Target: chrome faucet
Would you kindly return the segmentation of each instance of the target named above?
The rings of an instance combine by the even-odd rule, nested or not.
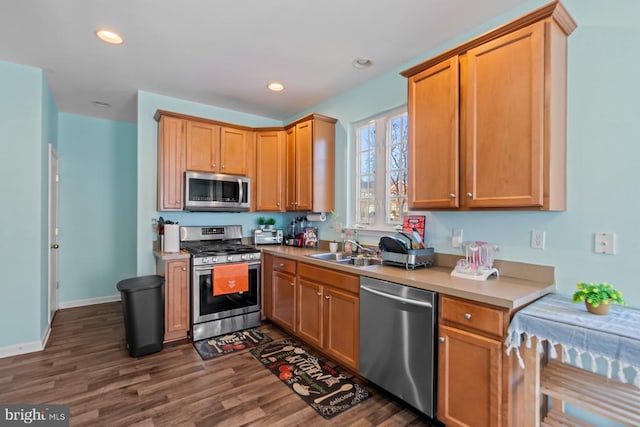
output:
[[[348,243],[357,248],[356,254],[358,254],[360,250],[361,251],[366,255],[376,255],[378,251],[374,248],[368,248],[364,247],[357,242],[353,240],[345,240],[343,243],[343,253],[345,250],[347,242]]]

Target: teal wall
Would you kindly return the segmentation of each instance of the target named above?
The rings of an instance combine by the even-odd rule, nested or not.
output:
[[[207,105],[182,100],[142,91],[138,91],[138,162],[137,236],[137,271],[139,275],[155,273],[155,261],[151,251],[152,243],[155,238],[151,224],[152,219],[160,217],[177,222],[181,225],[218,225],[237,224],[242,225],[245,236],[249,235],[251,229],[255,228],[257,214],[186,212],[160,212],[156,211],[157,153],[157,141],[158,123],[152,118],[158,109],[206,118],[251,127],[282,126],[282,122],[277,120]],[[283,215],[271,215],[282,225]]]
[[[61,304],[80,300],[117,295],[116,284],[119,280],[136,275],[136,161],[137,157],[136,144],[137,133],[135,124],[105,120],[64,113],[59,113],[58,153],[60,158],[60,247],[60,290],[59,299]]]
[[[43,231],[43,211],[46,215],[46,184],[45,169],[47,152],[43,133],[49,134],[51,130],[42,131],[48,121],[43,119],[43,73],[38,69],[0,61],[0,128],[2,132],[0,143],[0,196],[3,201],[0,217],[2,225],[0,252],[0,287],[2,294],[0,301],[0,324],[4,325],[0,330],[0,347],[41,340],[44,331],[41,317],[46,314],[46,282],[46,226]]]
[[[499,243],[501,259],[556,266],[558,292],[572,294],[577,281],[609,281],[621,289],[630,305],[640,308],[640,290],[636,283],[636,259],[639,254],[640,228],[635,225],[640,202],[639,174],[637,164],[640,157],[640,129],[636,124],[640,106],[640,82],[637,77],[639,62],[631,53],[640,39],[640,25],[630,17],[640,16],[640,3],[633,0],[620,0],[604,3],[596,1],[566,0],[564,4],[577,22],[578,27],[569,39],[567,172],[568,208],[563,212],[427,212],[428,239],[439,252],[459,254],[450,244],[451,228],[463,228],[465,240],[484,240]],[[406,81],[398,72],[546,3],[540,0],[531,2],[441,45],[409,63],[297,115],[290,120],[312,111],[338,118],[337,149],[339,153],[336,182],[344,182],[351,176],[350,165],[353,154],[350,135],[352,123],[380,112],[406,103]],[[597,231],[617,232],[617,255],[596,255],[593,251],[593,234]],[[337,186],[337,206],[342,219],[347,213],[347,200],[352,199],[349,186]],[[546,250],[536,250],[528,247],[531,229],[545,230],[546,234]],[[325,224],[321,230],[321,236],[329,236],[332,232]],[[372,236],[368,243],[376,243]]]
[[[48,259],[49,251],[48,247],[49,239],[48,209],[49,183],[49,144],[55,149],[57,148],[58,111],[50,89],[45,79],[42,79],[42,127],[41,150],[42,155],[41,160],[41,186],[42,190],[41,195],[41,220],[40,227],[42,244],[40,251],[40,260],[42,275],[41,285],[40,314],[40,329],[43,333],[49,324],[49,294]]]

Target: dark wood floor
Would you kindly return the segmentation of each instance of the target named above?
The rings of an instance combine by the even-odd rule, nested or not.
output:
[[[70,405],[71,425],[138,426],[166,425],[227,426],[255,425],[284,426],[304,425],[309,426],[331,425],[336,426],[409,426],[430,425],[414,412],[377,391],[371,398],[327,422],[247,352],[203,361],[189,342],[165,346],[161,352],[140,358],[130,358],[126,350],[120,302],[104,304],[61,310],[56,314],[47,348],[40,352],[0,359],[0,403],[39,404],[54,403]],[[275,340],[286,337],[284,333],[270,324],[260,328]]]

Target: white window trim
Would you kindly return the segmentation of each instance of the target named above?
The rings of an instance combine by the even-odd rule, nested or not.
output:
[[[401,224],[392,225],[386,223],[387,213],[387,200],[385,199],[376,201],[376,212],[382,212],[382,215],[376,215],[376,224],[361,224],[357,223],[359,206],[358,186],[359,172],[358,141],[358,132],[357,128],[373,121],[379,121],[385,125],[384,132],[376,132],[376,165],[378,165],[380,157],[385,169],[384,179],[375,179],[376,192],[383,191],[385,195],[389,193],[388,182],[389,178],[388,161],[388,147],[386,143],[391,131],[386,125],[386,119],[397,116],[407,112],[407,106],[403,105],[389,110],[378,113],[373,116],[352,123],[351,129],[352,139],[352,146],[353,166],[355,170],[353,175],[352,190],[354,197],[349,208],[351,212],[350,219],[351,228],[358,230],[359,235],[372,236],[381,236],[390,232],[394,232],[403,229]],[[385,187],[382,190],[378,187]]]

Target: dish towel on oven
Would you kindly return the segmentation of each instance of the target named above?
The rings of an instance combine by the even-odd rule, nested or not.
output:
[[[232,264],[217,266],[213,267],[212,271],[213,283],[213,295],[218,296],[233,293],[244,292],[248,291],[248,263],[238,263],[236,264]]]
[[[590,358],[591,369],[595,372],[598,358],[604,359],[607,364],[607,377],[612,378],[615,370],[618,380],[640,386],[640,310],[613,304],[608,315],[602,316],[588,313],[584,304],[573,304],[570,297],[557,294],[550,294],[531,304],[515,314],[508,329],[508,336],[505,342],[507,355],[514,351],[522,368],[524,363],[518,350],[526,333],[526,347],[531,348],[533,336],[538,338],[537,352],[542,353],[543,349],[541,342],[546,340],[549,344],[549,356],[554,359],[558,356],[554,346],[559,343],[566,361],[571,361],[570,349],[576,353],[574,362],[577,367],[582,368],[584,356]]]

